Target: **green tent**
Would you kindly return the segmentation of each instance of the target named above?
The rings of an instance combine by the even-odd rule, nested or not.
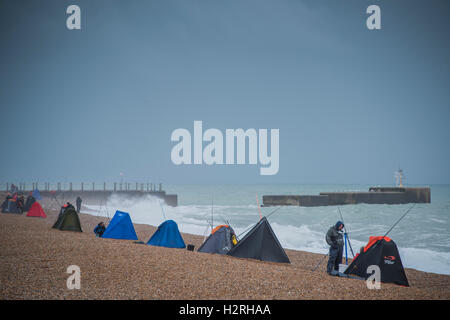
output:
[[[57,220],[53,226],[53,228],[66,231],[73,231],[82,232],[80,221],[77,213],[73,206],[69,206],[71,207],[66,208],[60,212],[60,213]]]

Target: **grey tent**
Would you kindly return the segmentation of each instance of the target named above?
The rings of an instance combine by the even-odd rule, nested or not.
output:
[[[200,247],[198,250],[200,252],[212,253],[223,254],[227,254],[235,245],[237,243],[236,238],[234,231],[230,226],[226,225],[220,225],[213,229],[210,236],[206,240]]]
[[[263,217],[244,237],[237,245],[228,252],[228,255],[241,258],[248,258],[266,261],[286,263],[290,263],[290,261],[284,250],[281,246],[266,217]]]
[[[69,206],[65,208],[63,207],[60,212],[57,220],[53,226],[53,228],[54,228],[65,231],[73,231],[82,232],[80,221],[77,213],[75,209],[72,205],[69,205]]]

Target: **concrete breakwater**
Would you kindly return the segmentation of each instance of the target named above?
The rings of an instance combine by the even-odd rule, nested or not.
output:
[[[389,187],[371,187],[368,192],[322,192],[318,195],[263,195],[263,206],[301,206],[310,207],[319,206],[340,205],[364,203],[371,204],[396,204],[419,203],[431,203],[431,192],[429,187],[421,188]]]
[[[176,194],[167,194],[162,188],[162,184],[142,183],[138,183],[134,184],[126,182],[114,183],[108,185],[106,182],[102,183],[80,183],[76,184],[71,182],[65,183],[60,182],[56,183],[41,182],[41,183],[33,182],[35,183],[22,183],[14,184],[6,183],[6,187],[5,192],[16,192],[20,195],[26,196],[37,188],[41,196],[47,204],[61,204],[65,202],[75,203],[76,198],[79,196],[82,200],[82,204],[95,205],[104,205],[109,197],[113,194],[122,195],[128,197],[142,197],[150,195],[164,200],[167,205],[175,207],[178,205],[178,199]]]
[[[42,198],[47,201],[68,202],[75,204],[75,201],[78,196],[82,199],[82,204],[97,205],[105,204],[109,196],[113,194],[123,195],[129,197],[143,197],[149,195],[157,197],[163,200],[167,205],[175,207],[177,206],[177,194],[168,194],[164,191],[96,191],[39,191]]]
[[[75,205],[76,198],[79,196],[82,200],[82,205],[105,205],[108,198],[109,197],[114,194],[123,195],[130,198],[135,198],[144,197],[148,195],[154,196],[163,200],[167,205],[175,207],[178,205],[177,196],[176,194],[168,194],[164,191],[87,191],[39,191],[42,198],[42,202],[48,207],[55,209],[57,209],[66,202],[69,202]],[[31,191],[18,191],[18,194],[26,197]],[[1,191],[2,195],[2,200],[6,195],[7,191]]]

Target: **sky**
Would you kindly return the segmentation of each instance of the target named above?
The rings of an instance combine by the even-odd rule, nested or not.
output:
[[[0,0],[0,135],[4,141],[0,163],[0,183],[16,181],[119,181],[121,172],[126,181],[155,182],[178,184],[264,184],[279,183],[394,184],[394,171],[401,167],[409,184],[450,184],[450,128],[450,44],[448,40],[450,4],[446,1],[284,0],[148,0],[44,1]],[[230,129],[279,129],[279,172],[274,175],[260,175],[260,165],[176,165],[171,161],[172,131],[183,127],[193,133],[194,120],[202,120],[203,128]],[[381,30],[370,30],[366,27],[367,7],[373,3],[381,7]],[[66,28],[67,6],[77,4],[81,10],[81,31]]]

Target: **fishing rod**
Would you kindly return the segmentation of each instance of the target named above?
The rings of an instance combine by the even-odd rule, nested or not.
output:
[[[239,238],[240,238],[241,235],[244,234],[249,230],[255,226],[257,224],[253,224],[255,225],[252,225],[246,229],[241,233],[236,237]]]
[[[64,205],[65,195],[65,191],[62,191],[62,205]]]
[[[346,235],[348,242],[353,258],[354,258],[355,255],[354,254],[351,244],[349,234],[346,229],[344,221],[340,208],[338,207],[339,212],[342,222],[344,225],[344,231]]]
[[[204,232],[203,238],[204,238],[203,242],[205,242],[206,238],[206,234],[210,227],[211,227],[211,223],[210,225],[209,221],[207,221],[208,223]]]
[[[236,237],[238,238],[243,234],[245,233],[256,225],[257,223],[254,225],[252,225],[246,229],[240,234]],[[271,215],[273,214],[280,209],[281,209],[281,206],[272,211],[269,215],[265,216],[266,219]]]
[[[208,223],[208,224],[204,233],[204,238],[203,242],[205,242],[206,238],[206,234],[209,228],[211,228],[211,233],[213,230],[213,203],[214,205],[213,199],[214,199],[212,194],[211,214],[211,222],[207,221]]]
[[[63,206],[64,204],[66,192],[66,189],[67,177],[65,177],[64,182],[62,194],[63,202]]]
[[[109,212],[107,206],[107,202],[105,202],[105,207],[107,214],[108,220],[112,220],[111,219],[109,215]]]
[[[353,257],[354,257],[353,250],[350,243],[350,240],[348,236],[343,217],[339,207],[338,207],[341,220],[344,225],[344,230],[346,235],[347,233],[347,237],[349,244]],[[327,256],[328,258],[329,253],[327,253],[319,262],[311,271],[314,272],[322,263],[326,258]]]
[[[382,239],[387,236],[398,223],[407,215],[416,204],[413,204],[394,224],[385,234]],[[351,271],[352,272],[356,269],[358,269],[360,263],[360,259],[358,259],[353,267]],[[376,248],[381,242],[382,241],[378,241],[373,248]]]
[[[277,211],[282,208],[281,206],[271,212],[269,215],[265,216],[266,218],[266,219]]]
[[[320,261],[311,271],[314,272],[320,265],[325,259],[328,255],[327,253]]]
[[[221,220],[224,224],[229,226],[230,224],[229,222],[223,214],[219,214]]]
[[[206,220],[207,224],[204,234],[204,242],[206,238],[206,234],[209,228],[211,228],[211,232],[212,232],[214,228],[213,225],[213,199],[212,201],[212,211],[211,216],[212,216],[210,221],[208,220]],[[228,220],[226,220],[226,218],[223,214],[219,214],[219,215],[221,219],[224,223],[225,224],[229,226],[230,224]]]
[[[211,227],[213,230],[213,224],[214,226],[213,221],[214,223],[213,216],[213,202],[214,198],[212,194],[212,199],[211,214]]]
[[[62,206],[60,202],[57,198],[57,197],[56,193],[53,193],[52,196],[52,200],[57,203],[58,208],[61,208]]]
[[[100,206],[100,213],[102,208],[103,199],[101,199]],[[106,204],[105,207],[106,209]],[[109,220],[109,215],[108,218]]]
[[[262,219],[261,206],[260,208],[258,196],[256,193],[256,199],[257,205],[259,210],[260,220]]]
[[[165,214],[161,201],[159,201],[160,206],[164,217],[165,222],[167,220]]]
[[[105,198],[105,207],[107,214],[108,220],[110,220],[109,215],[108,209],[107,206],[107,201]],[[101,201],[101,207],[102,205],[103,198]]]
[[[405,217],[416,204],[412,204],[414,205],[410,207],[405,213],[406,214],[403,214],[401,218],[395,222],[393,226],[389,229],[383,237],[383,238],[387,236],[387,234],[389,234],[396,225]]]
[[[203,243],[204,241],[205,243],[206,237],[207,239],[206,234],[209,229],[210,228],[211,228],[211,232],[213,231],[213,227],[210,221],[207,220],[207,225],[203,235],[203,239],[204,237]],[[226,225],[230,226],[230,224],[228,220],[225,220],[225,218],[222,214],[221,217],[222,215],[222,220]]]

